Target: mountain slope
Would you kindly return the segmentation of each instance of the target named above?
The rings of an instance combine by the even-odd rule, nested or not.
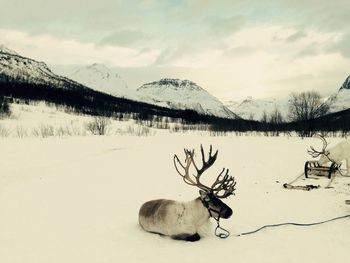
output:
[[[260,121],[262,118],[265,111],[269,117],[276,108],[280,111],[284,119],[286,119],[288,112],[288,104],[287,100],[275,100],[277,99],[263,100],[254,99],[251,97],[249,97],[244,100],[240,102],[231,101],[225,102],[225,106],[242,118],[249,120],[255,120]]]
[[[0,53],[5,53],[14,55],[18,55],[18,53],[12,50],[1,44],[0,45]]]
[[[178,109],[191,109],[201,114],[217,116],[218,117],[235,119],[239,117],[222,104],[218,99],[211,95],[206,91],[195,83],[188,80],[170,79],[160,79],[162,80],[145,84],[138,88],[137,91],[139,100],[149,103],[169,108]]]
[[[345,89],[349,89],[350,91],[350,74],[346,79],[343,84],[340,88],[340,90]]]
[[[338,92],[330,96],[326,102],[329,106],[330,107],[329,112],[332,113],[337,112],[348,109],[350,108],[350,89],[340,89]]]
[[[81,68],[72,73],[69,77],[70,78],[86,86],[91,88],[114,96],[128,98],[132,99],[135,98],[135,91],[128,88],[126,82],[118,74],[114,72],[103,64],[94,63],[94,64]]]
[[[0,51],[0,82],[6,82],[10,79],[19,83],[44,84],[48,84],[63,88],[68,85],[74,85],[78,84],[68,79],[54,74],[44,62],[39,62],[35,60],[21,56],[14,52],[9,49],[3,47]]]
[[[328,98],[326,102],[329,106],[330,108],[329,112],[332,113],[342,111],[350,108],[350,76],[348,76],[341,87],[337,93],[335,93]]]

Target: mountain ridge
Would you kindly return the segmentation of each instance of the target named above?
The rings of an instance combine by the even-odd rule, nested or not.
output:
[[[184,80],[172,78],[164,78],[159,80],[144,84],[137,89],[139,100],[156,105],[177,109],[191,109],[196,111],[201,114],[211,115],[224,118],[236,119],[240,117],[231,111],[219,100],[194,82],[189,80]]]
[[[349,109],[350,107],[350,74],[345,80],[344,82],[337,92],[333,93],[326,101],[326,103],[329,107],[329,113],[333,113]]]
[[[343,84],[342,85],[339,90],[346,89],[350,89],[350,74],[345,80]]]
[[[128,88],[127,83],[123,80],[119,74],[113,71],[103,64],[98,63],[94,63],[87,66],[81,67],[68,76],[69,78],[74,80],[86,86],[91,88],[114,96],[126,98],[135,100],[135,93],[132,89]]]

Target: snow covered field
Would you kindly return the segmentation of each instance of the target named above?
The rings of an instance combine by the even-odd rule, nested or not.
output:
[[[142,132],[143,127],[130,121],[119,122],[112,119],[107,136],[92,136],[84,127],[93,117],[68,114],[42,104],[36,106],[12,104],[11,108],[13,113],[10,119],[0,120],[0,126],[11,133],[0,136],[0,263],[10,263],[146,262],[209,262],[226,260],[230,262],[347,262],[349,257],[350,225],[349,218],[307,228],[291,226],[265,229],[255,234],[243,236],[239,234],[257,229],[263,225],[286,222],[310,223],[350,214],[350,206],[343,201],[350,198],[350,178],[338,176],[331,185],[335,188],[313,190],[309,192],[283,189],[283,183],[291,181],[302,173],[305,161],[310,159],[305,150],[311,145],[320,147],[320,141],[314,138],[303,140],[294,137],[212,136],[205,132],[191,132],[179,134],[151,128],[146,133]],[[172,157],[176,153],[183,158],[183,147],[194,148],[198,152],[201,143],[207,150],[210,144],[220,152],[215,165],[203,175],[210,183],[223,167],[230,168],[230,174],[235,176],[237,183],[236,195],[225,201],[235,210],[231,219],[221,221],[221,226],[231,231],[229,239],[222,240],[214,236],[215,220],[211,233],[200,241],[193,243],[178,241],[145,232],[138,226],[138,210],[144,202],[152,199],[163,198],[185,201],[198,197],[198,190],[184,183],[173,167]],[[44,138],[34,132],[42,126],[53,128],[54,135]],[[307,181],[301,179],[298,184],[327,185],[328,178]],[[330,146],[335,145],[340,139],[329,138]],[[68,132],[59,135],[61,129]]]
[[[11,112],[12,112],[10,118],[0,119],[0,137],[20,138],[35,137],[45,137],[56,136],[60,137],[73,136],[84,136],[91,135],[91,133],[87,127],[87,124],[92,122],[94,118],[88,115],[79,115],[65,112],[52,106],[48,106],[44,102],[40,102],[36,105],[17,104],[15,103],[10,104]],[[153,135],[155,130],[135,123],[135,121],[131,120],[118,121],[111,118],[105,135],[122,135],[126,134],[145,135]]]
[[[266,262],[349,262],[350,218],[306,228],[291,226],[265,229],[255,234],[237,237],[240,233],[250,231],[266,224],[288,222],[311,223],[350,213],[350,206],[344,204],[344,199],[350,199],[350,179],[341,177],[336,178],[331,189],[318,189],[308,192],[283,189],[282,184],[293,179],[302,172],[304,162],[309,159],[306,150],[310,144],[319,145],[317,139],[302,140],[298,138],[237,137],[233,136],[211,137],[202,133],[174,134],[160,132],[155,136],[148,137],[126,136],[92,136],[57,138],[0,138],[0,263],[107,262]],[[172,158],[174,153],[182,154],[182,147],[196,148],[198,153],[200,143],[220,149],[217,163],[204,176],[214,176],[223,167],[230,168],[230,174],[235,176],[237,183],[236,195],[226,201],[234,210],[233,217],[220,223],[232,233],[228,239],[222,240],[212,234],[195,243],[178,241],[145,232],[138,226],[138,209],[147,199],[166,198],[180,200],[190,200],[197,197],[197,189],[183,183],[173,167]],[[327,182],[326,177],[309,183],[316,184]],[[330,138],[331,146],[340,140]]]

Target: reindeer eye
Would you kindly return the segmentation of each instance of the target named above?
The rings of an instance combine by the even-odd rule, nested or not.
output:
[[[209,196],[205,196],[204,199],[204,201],[209,202],[211,200]]]

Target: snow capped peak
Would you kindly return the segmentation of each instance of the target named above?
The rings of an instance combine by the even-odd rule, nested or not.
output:
[[[244,103],[251,103],[253,101],[253,97],[252,96],[248,96],[247,98],[243,100],[241,104]]]
[[[134,98],[134,91],[129,89],[125,81],[121,78],[119,74],[115,72],[106,66],[98,63],[94,63],[94,64],[83,67],[79,69],[74,72],[69,77],[74,80],[86,86],[96,90],[110,94],[115,96],[129,98]]]
[[[341,85],[340,90],[345,89],[350,89],[350,74],[346,79],[342,86]]]
[[[0,51],[1,53],[5,53],[13,55],[18,55],[18,53],[8,48],[2,44],[0,44]]]
[[[337,92],[333,94],[326,100],[326,104],[328,104],[329,108],[329,112],[331,112],[331,113],[340,111],[345,110],[350,108],[350,76],[348,76],[343,84]]]
[[[327,99],[325,103],[328,104],[329,108],[329,112],[332,113],[337,112],[348,109],[350,108],[350,89],[348,88],[341,88],[338,92],[333,94]]]
[[[160,106],[176,109],[190,109],[202,114],[212,115],[225,118],[237,118],[237,116],[226,107],[216,98],[192,81],[167,78],[165,78],[160,80],[142,85],[141,87],[137,89],[139,100]]]
[[[115,78],[120,79],[121,79],[119,75],[115,72],[114,72],[106,66],[103,64],[95,63],[82,68],[81,68],[74,72],[73,75],[82,75],[85,73],[89,73],[90,75],[94,75],[94,77],[99,77],[103,79]]]
[[[138,90],[144,89],[147,88],[152,87],[155,85],[156,85],[163,88],[184,89],[201,90],[203,89],[200,87],[195,83],[189,80],[184,80],[168,78],[163,78],[161,80],[145,84],[141,86]]]

